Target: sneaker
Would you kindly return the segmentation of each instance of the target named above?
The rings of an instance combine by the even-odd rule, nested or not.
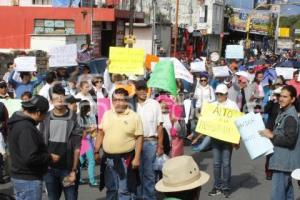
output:
[[[212,191],[211,191],[207,194],[210,196],[216,196],[221,194],[222,192],[222,191],[216,188],[213,188]]]
[[[92,183],[89,183],[89,186],[92,187],[99,187],[99,184],[96,182]]]
[[[225,198],[229,198],[230,196],[230,191],[227,189],[223,190],[222,192]]]

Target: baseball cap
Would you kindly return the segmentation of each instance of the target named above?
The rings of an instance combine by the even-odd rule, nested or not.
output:
[[[70,104],[79,102],[82,100],[78,98],[76,98],[72,95],[68,95],[70,96],[66,97],[65,102]]]
[[[40,111],[42,113],[46,113],[49,109],[49,105],[48,101],[45,97],[38,95],[36,95],[27,101],[24,101],[21,103],[23,108],[26,109],[28,109],[36,111]]]
[[[215,92],[216,93],[227,94],[228,92],[228,87],[224,84],[219,84],[216,89]]]
[[[240,71],[236,73],[237,76],[241,76],[247,79],[248,81],[250,77],[248,72],[244,71]]]

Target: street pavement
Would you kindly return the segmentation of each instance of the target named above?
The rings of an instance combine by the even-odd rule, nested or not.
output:
[[[233,151],[232,160],[232,193],[230,197],[231,200],[266,200],[270,199],[271,185],[271,181],[266,181],[264,171],[264,166],[265,158],[259,158],[258,160],[252,161],[246,151],[242,144],[241,149]],[[105,191],[99,192],[98,188],[91,188],[87,185],[81,185],[79,189],[79,200],[105,200]],[[193,156],[199,165],[201,170],[208,172],[211,176],[213,169],[212,153],[210,150],[209,152],[193,154]],[[202,200],[225,199],[221,196],[213,197],[209,197],[208,194],[212,187],[213,181],[212,175],[208,183],[202,187],[200,198]],[[5,193],[12,193],[11,184],[7,184],[3,185],[0,185],[0,192]],[[300,190],[296,182],[294,180],[295,199],[300,200]],[[190,147],[185,147],[185,154],[190,155],[192,154]],[[83,171],[83,179],[87,178],[87,174],[86,171]],[[96,172],[97,177],[99,180],[99,167],[97,167]],[[64,199],[63,197],[60,199]]]

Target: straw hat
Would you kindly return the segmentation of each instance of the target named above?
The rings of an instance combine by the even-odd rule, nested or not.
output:
[[[292,173],[291,175],[293,179],[294,178],[296,180],[300,180],[300,169],[295,169]]]
[[[198,166],[194,160],[191,156],[180,156],[173,158],[169,159],[164,165],[162,170],[163,176],[162,180],[157,183],[155,187],[157,191],[162,192],[176,192],[194,189],[206,183],[209,179],[209,175],[204,172],[199,170]]]

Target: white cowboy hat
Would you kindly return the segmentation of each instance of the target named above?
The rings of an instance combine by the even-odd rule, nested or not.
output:
[[[204,184],[208,181],[210,176],[204,172],[199,170],[198,166],[194,160],[191,156],[179,156],[170,159],[166,161],[162,169],[163,177],[155,186],[156,190],[160,192],[175,192],[189,190],[196,188]]]
[[[296,180],[300,180],[300,169],[295,169],[292,173],[291,175],[293,179],[294,178]]]

